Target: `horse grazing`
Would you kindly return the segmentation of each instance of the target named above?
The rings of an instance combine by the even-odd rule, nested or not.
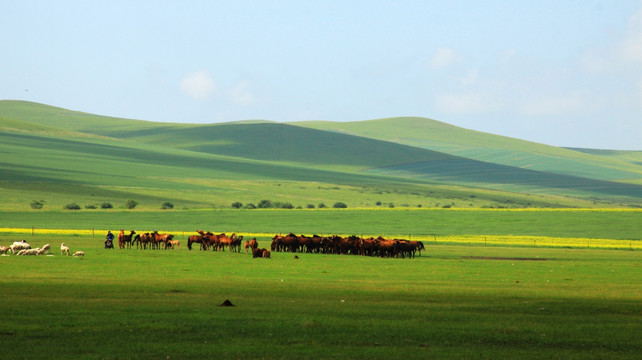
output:
[[[270,256],[271,252],[269,250],[265,249],[264,249],[257,248],[253,249],[253,258],[270,258]]]
[[[124,234],[124,230],[122,228],[118,236],[119,247],[120,249],[124,249],[127,244],[127,248],[131,249],[132,243],[132,238],[135,233],[136,235],[136,232],[132,230],[131,231],[129,235]]]

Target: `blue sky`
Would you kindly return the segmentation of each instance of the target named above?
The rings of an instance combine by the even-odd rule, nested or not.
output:
[[[95,114],[165,122],[211,123],[250,119],[282,121],[316,120],[353,121],[396,116],[423,116],[467,128],[559,146],[642,150],[642,0],[631,1],[299,1],[20,1],[2,1],[0,8],[0,99],[28,100]]]

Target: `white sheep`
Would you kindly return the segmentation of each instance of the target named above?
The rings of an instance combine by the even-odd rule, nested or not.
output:
[[[66,253],[67,257],[68,256],[70,255],[70,251],[69,247],[66,246],[65,243],[62,243],[61,246],[61,254]]]
[[[77,251],[71,256],[83,256],[86,254],[82,251]]]
[[[50,249],[50,244],[45,244],[42,248],[43,253],[49,253]]]
[[[17,254],[16,255],[16,256],[20,256],[25,255],[25,254],[27,250],[25,249],[21,250],[19,250]]]
[[[44,255],[46,251],[45,248],[41,248],[43,249],[37,249],[37,254],[35,255]]]
[[[35,248],[37,249],[30,249],[26,250],[25,254],[23,255],[38,255],[38,252],[42,249],[38,248]]]
[[[0,246],[0,255],[2,254],[6,254],[7,252],[11,250],[12,249],[8,246]]]
[[[12,254],[20,251],[21,250],[26,250],[31,249],[31,245],[25,242],[27,241],[23,240],[20,242],[15,242],[10,246]]]

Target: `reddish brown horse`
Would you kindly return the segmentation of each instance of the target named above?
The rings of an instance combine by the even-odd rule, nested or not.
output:
[[[253,240],[247,241],[245,243],[245,250],[246,254],[248,253],[248,249],[253,251],[258,248],[258,243],[256,240],[256,238],[251,239]]]
[[[201,250],[206,249],[207,245],[205,244],[204,233],[202,230],[197,230],[197,233],[199,233],[199,235],[192,235],[188,237],[188,250],[192,250],[192,244],[195,243],[199,243],[201,246]]]
[[[141,234],[136,234],[132,242],[136,244],[137,250],[140,246],[140,248],[146,249],[149,244],[151,249],[151,237],[150,233],[143,233]]]
[[[160,234],[156,231],[155,231],[151,234],[153,247],[156,248],[160,249],[160,245],[164,243],[164,249],[168,249],[168,242],[173,239],[173,235],[169,234]]]
[[[124,234],[124,230],[122,228],[118,236],[119,248],[124,250],[125,246],[125,245],[129,248],[131,249],[133,235],[137,233],[136,232],[132,230],[131,231],[129,235]]]
[[[228,246],[230,250],[231,253],[233,249],[233,238],[236,236],[233,233],[231,237],[227,237],[225,233],[222,234],[218,235],[219,247],[223,252],[225,251],[225,247]]]

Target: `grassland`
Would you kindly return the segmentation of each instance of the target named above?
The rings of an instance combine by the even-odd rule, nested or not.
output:
[[[24,102],[0,101],[0,245],[23,239],[38,247],[50,242],[53,256],[0,256],[0,295],[5,308],[0,326],[1,359],[206,358],[396,358],[637,359],[642,349],[638,336],[642,329],[640,264],[642,203],[639,153],[554,148],[454,128],[424,119],[389,119],[351,124],[341,133],[327,127],[314,129],[269,122],[247,122],[212,125],[166,124],[106,117]],[[265,248],[272,233],[325,234],[401,237],[425,241],[427,250],[414,260],[314,254],[273,254],[272,259],[253,259],[246,254],[186,251],[184,238],[199,229],[256,236]],[[170,231],[184,243],[182,251],[104,250],[102,246],[105,230]],[[231,202],[257,203],[264,199],[290,203],[301,210],[230,209]],[[55,251],[62,242],[87,253],[84,258],[63,257]],[[61,210],[72,201],[83,207],[110,201],[115,209]],[[343,201],[349,209],[319,209],[319,204],[331,205]],[[44,200],[44,210],[30,209],[31,200]],[[129,198],[139,202],[134,210],[123,209]],[[158,210],[165,200],[174,203],[174,210]],[[228,298],[236,307],[218,307]]]
[[[314,123],[292,125],[261,121],[203,125],[162,123],[112,118],[19,101],[0,101],[0,188],[7,201],[0,202],[0,210],[25,210],[33,200],[45,200],[45,209],[59,209],[72,202],[85,206],[108,201],[120,208],[129,199],[136,200],[143,209],[157,209],[164,201],[171,201],[178,209],[228,208],[232,202],[256,203],[263,199],[290,203],[297,207],[342,202],[351,207],[375,207],[379,206],[480,208],[485,207],[642,207],[642,170],[637,152],[618,152],[579,151],[551,147],[464,130],[426,119],[386,119],[345,124],[349,131],[339,132],[326,125],[314,130]],[[436,136],[452,148],[462,148],[469,152],[458,152],[427,146]],[[472,154],[493,153],[479,159]]]
[[[101,240],[85,236],[72,237],[53,235],[35,237],[33,245],[54,244],[53,257],[0,257],[2,298],[7,309],[0,324],[0,338],[5,345],[1,357],[14,359],[183,358],[293,358],[362,359],[495,358],[636,359],[642,348],[637,334],[642,330],[640,257],[638,251],[629,251],[429,245],[421,257],[411,260],[308,254],[300,254],[296,261],[291,254],[275,253],[271,259],[254,259],[244,254],[178,251],[103,250]],[[83,259],[56,255],[55,247],[62,241],[87,253]],[[236,307],[218,307],[228,298]]]
[[[624,181],[628,179],[640,179],[642,173],[639,166],[642,162],[642,150],[632,149],[638,151],[617,151],[563,148],[530,142],[461,128],[434,120],[415,117],[398,117],[365,121],[343,122],[296,122],[291,124],[319,130],[333,131],[403,144],[490,163],[557,174],[586,177],[591,179]]]
[[[321,234],[391,235],[409,237],[457,236],[462,235],[497,236],[541,236],[565,238],[607,239],[641,241],[642,210],[576,210],[570,209],[552,210],[536,209],[513,210],[479,209],[460,210],[452,209],[374,209],[258,210],[160,210],[152,211],[132,210],[48,211],[0,212],[0,227],[36,229],[88,229],[164,230],[190,234],[201,228],[215,232],[258,233],[285,233],[292,232],[310,235],[314,233]]]

